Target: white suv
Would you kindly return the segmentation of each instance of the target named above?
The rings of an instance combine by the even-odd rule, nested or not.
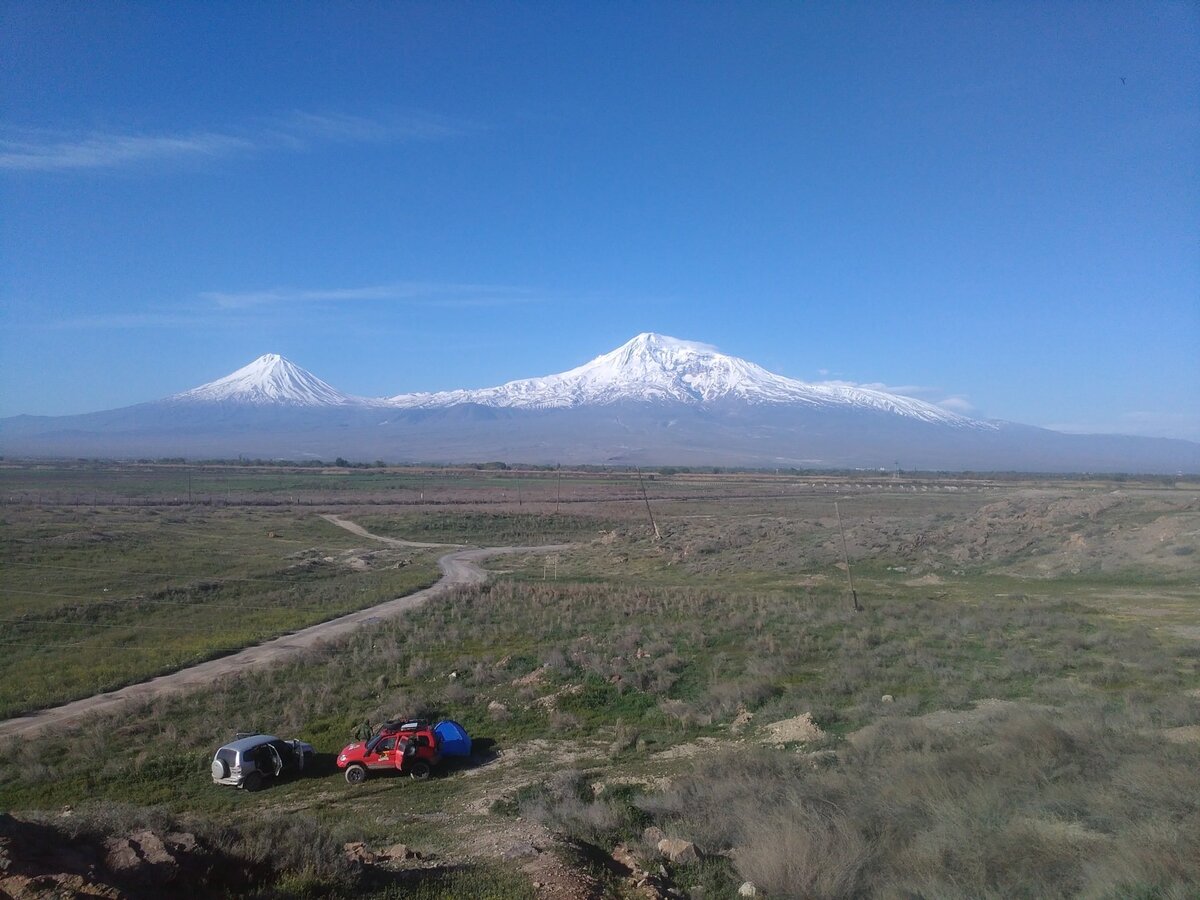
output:
[[[237,739],[217,749],[211,767],[213,783],[230,785],[250,791],[260,790],[266,780],[290,774],[299,774],[312,765],[315,750],[310,744],[297,740],[285,741],[270,735],[261,734],[247,735],[238,734]]]

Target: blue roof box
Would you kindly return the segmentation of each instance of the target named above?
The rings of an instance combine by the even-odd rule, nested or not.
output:
[[[439,741],[439,748],[441,753],[446,756],[469,757],[471,752],[471,739],[463,726],[451,720],[443,720],[434,725],[433,730]]]

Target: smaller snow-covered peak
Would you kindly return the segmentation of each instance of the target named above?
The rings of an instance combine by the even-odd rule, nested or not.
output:
[[[341,392],[279,354],[267,353],[227,376],[173,396],[168,399],[177,402],[220,403],[234,403],[252,405],[318,406],[340,406],[358,402],[355,398]]]

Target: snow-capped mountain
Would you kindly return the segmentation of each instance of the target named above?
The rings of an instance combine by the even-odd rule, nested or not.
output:
[[[647,332],[577,368],[556,375],[518,380],[487,389],[405,394],[390,398],[389,405],[404,409],[433,409],[465,404],[518,409],[557,409],[630,402],[669,403],[709,406],[730,400],[754,405],[765,404],[799,405],[804,407],[859,408],[891,413],[922,421],[960,427],[995,428],[990,424],[971,419],[918,400],[884,392],[837,384],[806,383],[775,374],[749,361],[720,353],[712,346]]]
[[[373,400],[347,395],[279,355],[268,354],[225,377],[169,398],[114,410],[64,417],[21,416],[0,420],[0,455],[42,456],[335,459],[469,463],[495,460],[540,464],[725,465],[761,467],[926,469],[1168,473],[1200,471],[1200,444],[1187,441],[1107,435],[1069,435],[1013,423],[977,421],[908,397],[840,384],[811,384],[787,378],[702,344],[647,333],[570,371],[484,389],[411,394]]]
[[[240,404],[259,406],[323,407],[357,404],[363,401],[341,392],[279,354],[270,353],[259,357],[247,365],[224,377],[167,398],[168,402]]]

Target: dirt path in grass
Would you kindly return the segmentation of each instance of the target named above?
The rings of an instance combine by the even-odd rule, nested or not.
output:
[[[358,536],[397,547],[432,549],[442,547],[465,546],[461,544],[416,542],[379,535],[372,534],[358,524],[334,514],[322,514],[321,518]]]
[[[490,556],[525,552],[556,552],[569,548],[569,543],[531,547],[514,546],[458,549],[444,555],[437,561],[442,578],[428,588],[248,647],[238,652],[115,690],[0,722],[0,737],[27,736],[50,726],[69,724],[86,715],[102,711],[112,711],[129,704],[146,702],[165,695],[181,693],[207,686],[220,677],[271,664],[349,634],[365,623],[395,616],[416,608],[456,587],[483,583],[489,575],[478,563]],[[419,543],[371,534],[357,524],[334,515],[324,515],[326,520],[361,537],[395,546],[421,548],[454,547],[462,545]]]

